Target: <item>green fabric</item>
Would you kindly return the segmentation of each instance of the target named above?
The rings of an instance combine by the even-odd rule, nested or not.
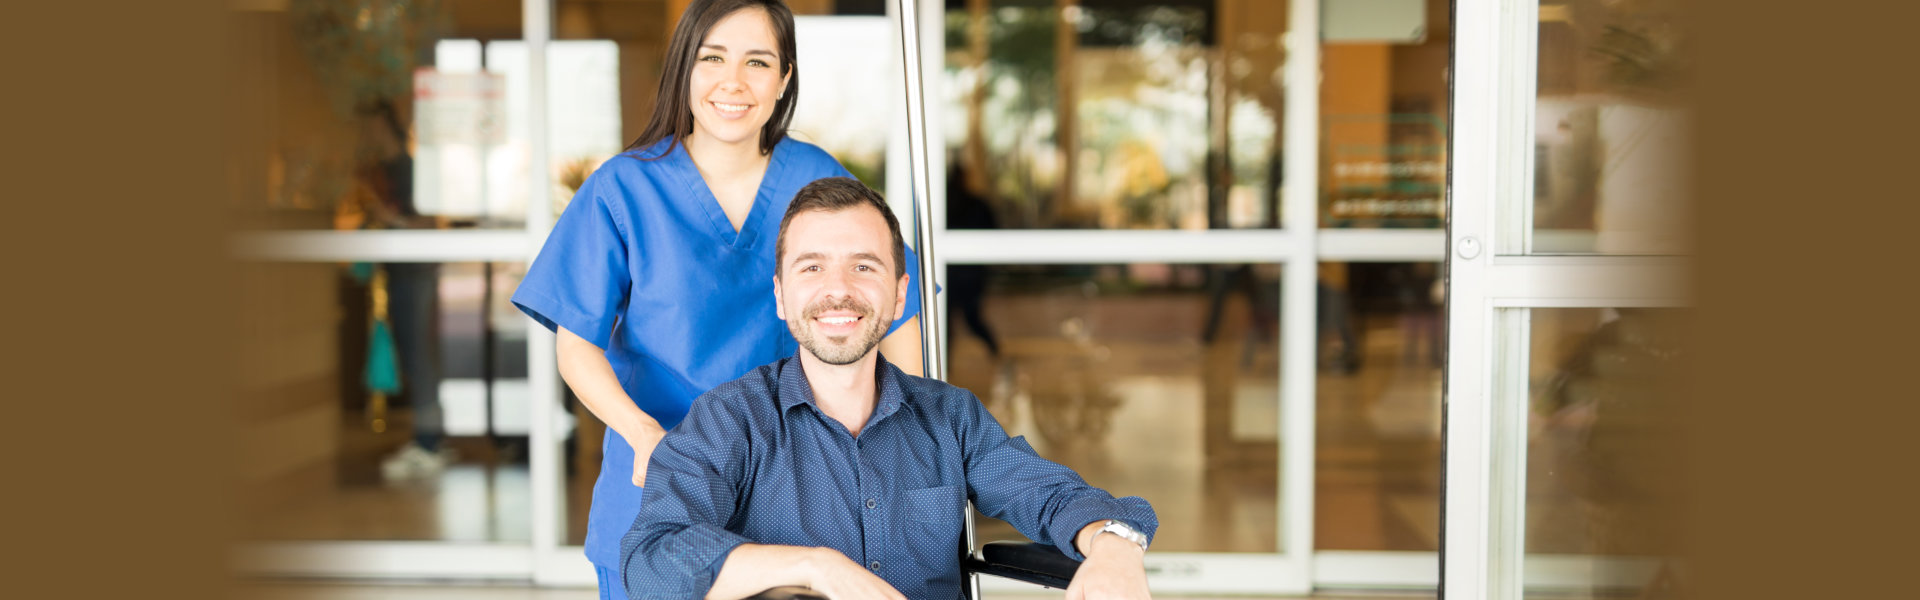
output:
[[[391,395],[398,394],[402,387],[397,357],[396,345],[388,323],[384,320],[376,320],[370,336],[370,344],[365,372],[365,384],[369,391]]]

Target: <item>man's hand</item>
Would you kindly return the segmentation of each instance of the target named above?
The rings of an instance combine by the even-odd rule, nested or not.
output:
[[[869,569],[854,562],[838,551],[828,548],[812,548],[813,553],[808,562],[812,572],[808,586],[833,600],[907,600],[903,595]]]
[[[1151,598],[1147,584],[1144,566],[1144,552],[1139,545],[1114,535],[1093,535],[1092,531],[1098,528],[1097,523],[1084,527],[1077,545],[1086,557],[1072,579],[1065,595],[1066,600],[1146,600]]]
[[[663,438],[666,432],[657,425],[642,427],[632,435],[624,435],[634,452],[632,482],[635,487],[644,487],[650,456]]]

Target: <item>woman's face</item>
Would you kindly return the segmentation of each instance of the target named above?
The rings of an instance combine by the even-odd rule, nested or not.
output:
[[[700,144],[716,142],[722,145],[750,144],[757,152],[760,130],[768,122],[788,78],[782,71],[783,58],[777,55],[779,46],[767,12],[756,8],[736,11],[715,24],[696,51],[696,62],[690,76],[689,99],[695,122],[693,138],[702,138]]]

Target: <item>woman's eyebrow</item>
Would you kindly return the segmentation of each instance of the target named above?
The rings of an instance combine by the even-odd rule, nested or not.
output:
[[[777,58],[777,54],[769,50],[761,49],[752,49],[745,51],[745,55],[764,55]],[[710,49],[721,52],[726,52],[727,48],[723,45],[704,43],[700,47],[706,49]]]

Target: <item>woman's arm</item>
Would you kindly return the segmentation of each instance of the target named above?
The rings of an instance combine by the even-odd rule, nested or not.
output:
[[[915,376],[924,376],[922,345],[922,338],[918,315],[906,321],[892,333],[883,338],[879,346],[880,353],[891,363],[907,374]]]
[[[635,453],[632,483],[643,487],[649,458],[665,433],[658,421],[640,409],[622,388],[603,349],[563,327],[556,327],[556,349],[559,370],[563,379],[593,415],[625,438]]]

